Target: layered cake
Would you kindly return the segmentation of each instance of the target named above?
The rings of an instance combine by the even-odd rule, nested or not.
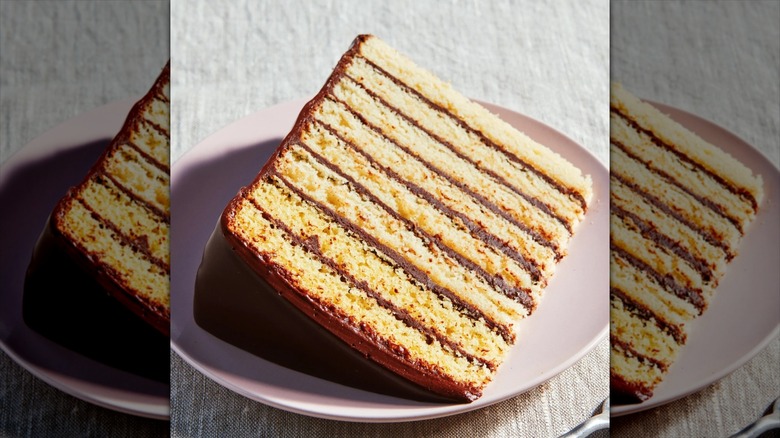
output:
[[[590,178],[562,157],[540,145],[373,36],[359,36],[340,61],[320,92],[304,106],[292,129],[250,185],[241,189],[224,211],[206,249],[196,282],[195,317],[200,326],[229,342],[284,365],[339,382],[380,391],[405,387],[404,396],[423,398],[421,394],[462,402],[478,399],[516,341],[518,321],[534,312],[592,197]]]
[[[55,206],[37,244],[26,276],[23,306],[24,319],[30,327],[70,348],[115,366],[167,381],[170,308],[169,289],[169,69],[167,65],[146,95],[134,105],[120,131],[110,143],[82,181],[70,190]]]
[[[706,310],[729,261],[737,255],[740,241],[757,212],[763,196],[762,179],[737,160],[683,127],[655,108],[632,95],[619,84],[613,84],[611,91],[611,243],[611,388],[615,402],[634,403],[648,399],[668,371],[688,336],[692,322]]]

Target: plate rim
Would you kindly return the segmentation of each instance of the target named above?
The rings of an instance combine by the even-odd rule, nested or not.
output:
[[[479,403],[482,398],[469,404],[455,405],[461,407],[443,412],[433,412],[417,415],[377,416],[376,417],[330,414],[280,403],[271,397],[259,395],[223,378],[215,374],[210,366],[202,364],[183,348],[178,341],[182,335],[175,332],[174,327],[176,311],[172,312],[171,349],[190,366],[217,384],[248,399],[290,412],[318,418],[367,423],[388,423],[423,420],[450,416],[480,409],[520,395],[533,389],[557,376],[581,360],[609,335],[609,318],[607,317],[598,333],[574,354],[568,357],[542,378],[537,379],[528,387],[519,392],[509,394],[492,400],[488,403]],[[206,136],[194,146],[183,153],[171,165],[171,193],[176,183],[182,160],[197,160],[190,155],[204,144],[209,143],[236,125],[258,116],[258,114],[279,111],[289,106],[296,107],[295,114],[298,114],[303,105],[312,98],[308,97],[283,101],[241,117]],[[583,153],[595,164],[594,173],[603,172],[608,181],[609,170],[607,165],[598,158],[595,153],[548,124],[542,122],[535,118],[509,108],[474,99],[493,113],[502,111],[525,119],[578,147],[579,153]],[[608,205],[608,191],[601,200]],[[608,303],[606,294],[604,305]],[[598,199],[593,198],[594,205]],[[604,372],[608,371],[605,365]]]

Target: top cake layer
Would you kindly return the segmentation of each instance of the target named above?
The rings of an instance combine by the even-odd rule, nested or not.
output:
[[[164,334],[168,335],[170,314],[169,283],[170,262],[169,257],[169,69],[167,64],[153,86],[143,98],[134,105],[122,128],[81,183],[70,189],[66,196],[58,202],[51,216],[51,224],[54,235],[61,239],[80,262],[114,296]]]
[[[357,38],[318,95],[304,107],[295,126],[251,185],[233,199],[221,218],[226,238],[256,272],[278,287],[284,297],[364,355],[429,390],[460,400],[472,400],[480,395],[516,339],[515,322],[534,311],[558,260],[565,255],[568,243],[591,198],[591,180],[565,159],[527,137],[374,37],[366,35]]]
[[[763,181],[737,160],[672,120],[657,109],[632,95],[619,84],[613,84],[611,96],[611,360],[612,388],[617,397],[638,401],[649,398],[674,361],[690,330],[691,322],[706,310],[729,260],[737,255],[740,241],[757,212],[763,197]]]

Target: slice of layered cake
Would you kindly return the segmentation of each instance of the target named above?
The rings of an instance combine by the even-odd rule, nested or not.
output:
[[[293,128],[251,184],[230,201],[206,249],[196,284],[195,317],[198,324],[225,340],[279,363],[342,383],[384,391],[404,385],[451,400],[470,401],[479,397],[506,357],[517,337],[517,322],[534,311],[591,198],[591,180],[565,159],[534,141],[415,64],[372,35],[358,37],[315,98],[304,106]]]
[[[35,248],[25,281],[24,319],[33,329],[71,348],[115,366],[167,381],[168,343],[170,312],[169,301],[169,69],[167,65],[146,95],[133,106],[121,130],[111,142],[80,184],[70,189],[55,207]]]
[[[611,386],[616,402],[638,402],[648,399],[671,366],[689,334],[691,322],[705,311],[729,261],[737,255],[740,241],[757,212],[763,196],[762,179],[741,163],[720,149],[706,142],[653,107],[630,94],[620,84],[613,84],[611,94]]]

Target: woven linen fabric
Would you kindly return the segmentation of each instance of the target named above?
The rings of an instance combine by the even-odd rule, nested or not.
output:
[[[209,135],[250,114],[282,102],[309,97],[319,90],[340,56],[359,33],[373,33],[468,96],[520,112],[553,127],[592,152],[603,163],[608,163],[608,71],[609,5],[606,0],[561,2],[470,1],[292,1],[283,3],[240,1],[224,4],[220,2],[172,1],[172,162],[175,170],[176,160]],[[444,418],[393,424],[367,424],[319,419],[291,413],[255,402],[218,385],[174,354],[172,358],[172,435],[180,437],[218,436],[317,437],[374,436],[445,437],[556,437],[588,418],[608,395],[608,340],[603,338],[596,348],[566,371],[529,392],[484,409]]]
[[[0,163],[42,133],[80,114],[116,100],[140,97],[150,85],[149,79],[161,70],[169,56],[169,1],[154,1],[131,5],[105,4],[99,1],[11,1],[0,3],[2,25],[0,32],[2,71],[0,82],[2,109],[0,139]]]
[[[187,437],[255,436],[281,438],[304,437],[414,437],[448,438],[458,436],[471,437],[558,437],[591,416],[606,395],[608,380],[604,367],[609,355],[609,344],[605,340],[576,364],[549,381],[526,393],[482,409],[437,419],[392,423],[359,423],[316,418],[289,412],[265,405],[236,394],[205,377],[174,353],[171,358],[172,372],[172,437]],[[609,436],[608,430],[599,430],[591,438],[603,438]]]
[[[773,1],[753,2],[643,2],[620,1],[611,3],[611,75],[635,94],[691,112],[729,130],[765,154],[776,167],[780,162],[780,29],[780,3]],[[708,437],[729,436],[759,418],[770,403],[780,395],[780,339],[775,338],[767,348],[732,374],[697,393],[653,410],[611,419],[611,434],[615,437],[648,436],[667,437],[704,436]]]
[[[0,163],[42,133],[80,114],[116,100],[140,97],[150,85],[169,57],[169,5],[167,1],[130,2],[72,1],[2,1],[0,9]],[[0,350],[0,437],[107,437],[161,437],[169,435],[169,423],[125,414],[94,405],[71,396],[40,380]],[[7,290],[5,284],[0,284],[0,295],[22,292]],[[6,256],[29,258],[31,254],[31,252]],[[0,214],[14,214],[0,207]],[[0,329],[10,329],[0,320]]]

